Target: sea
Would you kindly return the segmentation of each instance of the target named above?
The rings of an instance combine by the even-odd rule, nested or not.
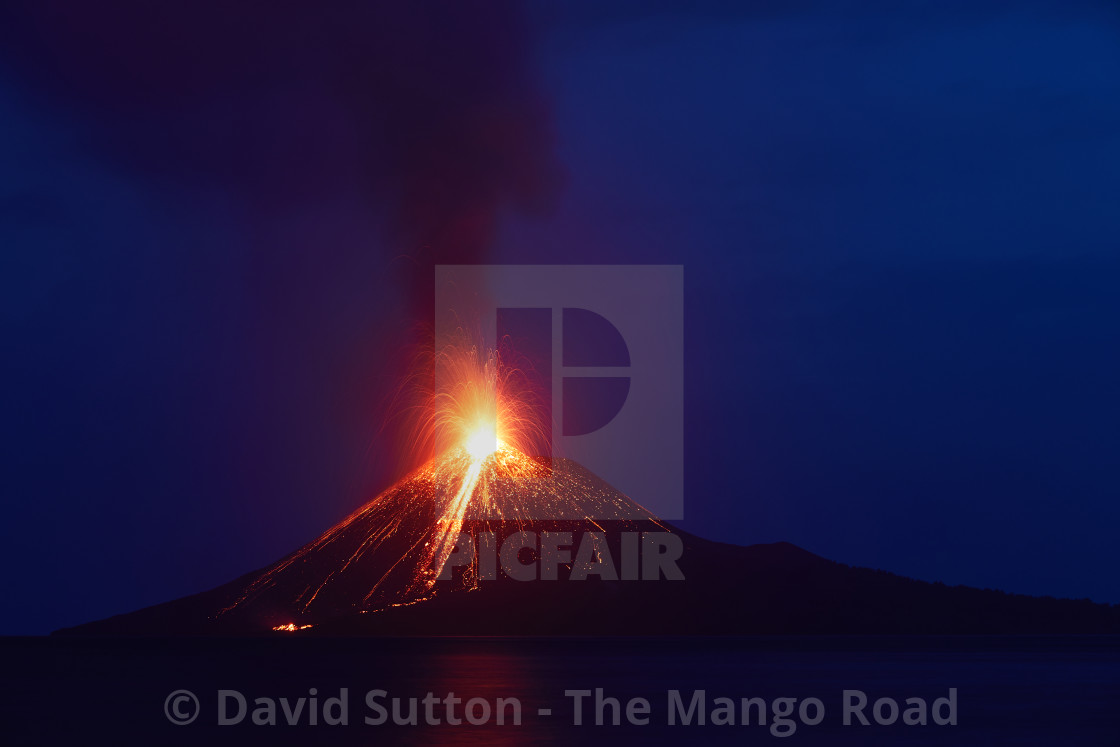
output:
[[[969,637],[515,638],[323,638],[297,631],[264,638],[0,638],[4,745],[161,745],[602,744],[999,745],[1120,745],[1120,637]]]

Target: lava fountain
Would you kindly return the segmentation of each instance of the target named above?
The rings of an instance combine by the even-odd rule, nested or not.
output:
[[[413,380],[402,388],[412,426],[409,450],[431,449],[434,456],[312,542],[245,581],[221,613],[274,620],[271,624],[304,624],[356,611],[369,612],[423,601],[444,590],[477,588],[468,572],[455,583],[436,584],[463,531],[524,530],[544,522],[577,522],[588,529],[603,531],[605,522],[617,527],[657,521],[650,513],[573,461],[550,457],[551,411],[540,403],[547,401],[534,389],[532,373],[516,365],[514,356],[480,346],[461,333],[418,364]]]

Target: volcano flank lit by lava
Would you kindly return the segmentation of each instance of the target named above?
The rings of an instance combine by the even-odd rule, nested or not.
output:
[[[430,361],[447,386],[420,393],[412,450],[432,447],[435,454],[317,539],[266,568],[205,592],[60,632],[81,635],[163,634],[368,635],[657,635],[998,633],[1114,633],[1120,629],[1120,610],[1083,601],[1040,599],[918,581],[835,563],[786,543],[741,547],[707,540],[661,523],[650,512],[571,459],[548,455],[547,437],[551,430],[533,405],[532,377],[474,345],[447,345]]]
[[[482,350],[464,337],[440,349],[434,357],[437,378],[449,385],[422,398],[428,404],[413,406],[415,431],[411,440],[418,450],[435,443],[440,453],[314,541],[252,578],[218,617],[248,615],[283,625],[313,622],[355,612],[369,612],[425,601],[438,593],[476,589],[479,576],[476,563],[447,583],[437,580],[464,532],[507,534],[536,528],[632,531],[663,528],[650,513],[573,461],[529,453],[547,447],[546,428],[534,406],[535,394],[519,371],[503,364],[496,352]]]

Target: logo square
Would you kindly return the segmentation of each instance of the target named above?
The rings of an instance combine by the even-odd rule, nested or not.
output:
[[[441,265],[435,271],[435,340],[467,335],[482,350],[501,351],[502,360],[513,362],[524,391],[533,391],[533,408],[540,425],[535,429],[534,456],[551,458],[553,469],[566,469],[574,462],[600,478],[660,520],[683,519],[683,267],[653,265]],[[639,508],[632,516],[596,515],[592,508],[586,519],[648,518]],[[448,385],[437,368],[436,394]],[[542,515],[526,518],[547,519],[577,518],[572,516]],[[546,505],[534,510],[548,514]]]

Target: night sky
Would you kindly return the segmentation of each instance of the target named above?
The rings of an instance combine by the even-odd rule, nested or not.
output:
[[[683,263],[686,295],[686,520],[679,526],[705,537],[742,544],[787,540],[830,559],[950,583],[1120,603],[1120,144],[1120,10],[1109,2],[757,3],[478,4],[383,9],[355,0],[312,12],[289,2],[14,2],[0,12],[0,319],[4,324],[1,561],[6,569],[0,633],[40,633],[204,590],[269,563],[311,540],[402,474],[406,464],[385,410],[409,341],[429,308],[433,263]]]

